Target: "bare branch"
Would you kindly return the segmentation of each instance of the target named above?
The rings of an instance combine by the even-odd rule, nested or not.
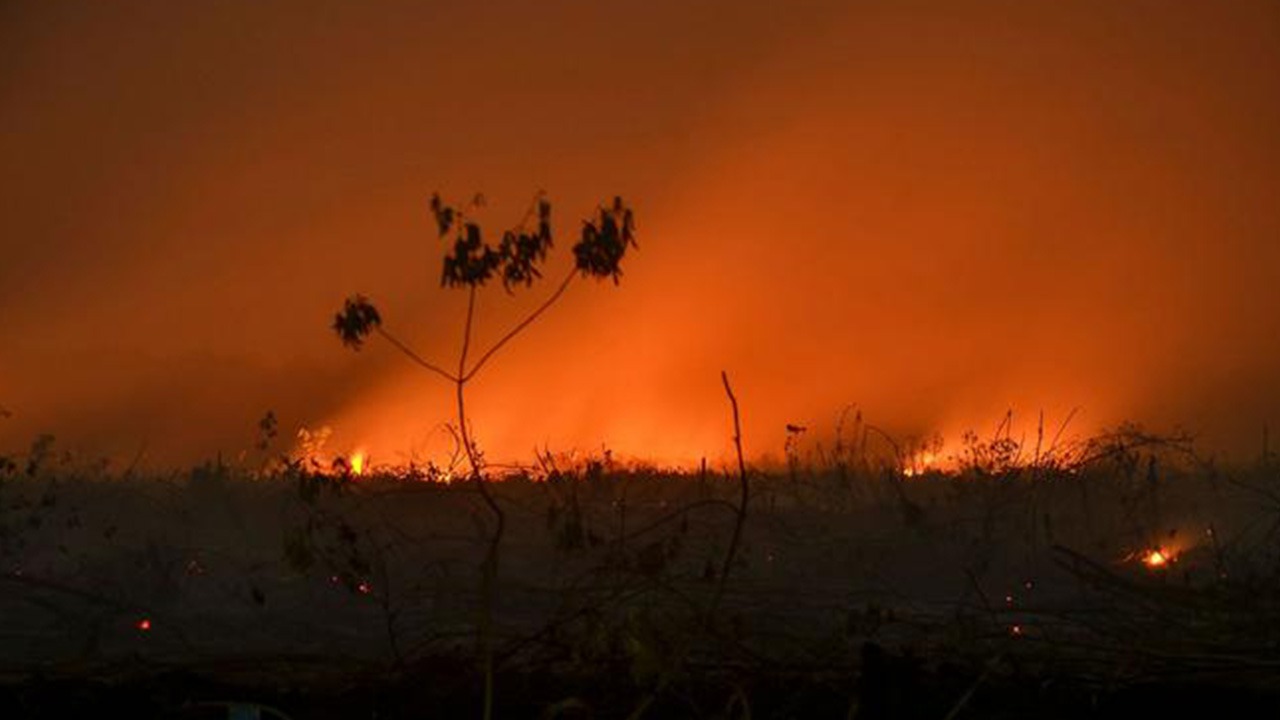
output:
[[[469,371],[464,372],[460,371],[462,383],[471,380],[484,365],[498,350],[515,337],[555,303],[564,293],[576,275],[576,270],[571,270],[566,276],[554,293],[528,316],[502,337],[487,351],[476,362]]]
[[[458,378],[451,373],[431,363],[424,359],[404,343],[381,327],[377,327],[376,332],[414,362],[425,369],[435,373],[443,377],[451,382],[457,382]]]
[[[722,371],[722,382],[732,407],[734,430],[733,438],[738,462],[741,495],[732,536],[722,567],[717,587],[708,611],[707,620],[710,624],[726,588],[728,578],[739,547],[746,519],[749,500],[749,482],[742,448],[739,407],[725,371]]]

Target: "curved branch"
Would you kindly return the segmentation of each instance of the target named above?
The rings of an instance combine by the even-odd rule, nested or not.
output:
[[[466,362],[470,347],[477,293],[477,286],[473,284],[470,288],[469,292],[463,339],[460,352],[459,365],[456,381],[460,383],[465,383],[467,379],[465,372]],[[465,435],[465,426],[463,430]]]
[[[454,375],[429,362],[424,359],[404,343],[388,332],[380,327],[375,327],[376,331],[385,339],[414,362],[422,367],[443,377],[451,382],[457,382],[458,378]]]
[[[498,350],[515,337],[549,308],[562,296],[576,275],[578,269],[574,268],[567,275],[552,295],[528,316],[502,337],[487,351],[477,360],[470,370],[461,374],[461,381],[466,382],[472,379],[475,375]]]
[[[472,479],[484,501],[495,517],[497,527],[490,538],[481,569],[481,592],[482,602],[478,627],[478,642],[483,665],[484,679],[483,720],[491,720],[493,716],[495,676],[494,645],[494,610],[500,546],[505,533],[506,517],[490,490],[482,471],[481,462],[468,428],[465,401],[465,388],[469,375],[464,373],[471,342],[477,293],[477,285],[471,285],[459,361],[458,375],[454,377],[460,438],[471,468]]]
[[[734,527],[728,550],[724,559],[718,583],[707,613],[707,624],[712,622],[726,588],[733,563],[740,545],[746,520],[750,495],[750,487],[743,452],[739,408],[737,399],[732,389],[726,372],[722,370],[722,382],[732,408],[734,432],[733,440],[738,462],[740,486],[740,503],[737,507]]]

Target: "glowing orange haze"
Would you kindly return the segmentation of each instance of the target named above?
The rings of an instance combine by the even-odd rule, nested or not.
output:
[[[990,432],[1009,408],[1028,437],[1042,409],[1051,428],[1081,407],[1069,431],[1080,436],[1125,419],[1201,432],[1210,446],[1250,455],[1280,404],[1280,242],[1280,97],[1271,86],[1280,68],[1280,9],[1273,3],[977,3],[962,12],[958,3],[716,2],[692,11],[682,3],[417,3],[377,13],[345,4],[176,6],[7,7],[1,11],[0,186],[7,203],[0,230],[0,304],[7,340],[0,352],[0,450],[20,448],[38,431],[53,431],[67,446],[165,465],[252,446],[256,419],[272,407],[286,435],[301,425],[333,427],[332,448],[367,451],[369,463],[397,462],[446,448],[453,392],[375,339],[358,355],[342,350],[326,325],[345,295],[362,291],[376,301],[389,328],[444,365],[454,364],[463,297],[437,288],[440,254],[424,205],[431,191],[489,197],[484,223],[493,232],[517,220],[536,189],[549,191],[560,232],[548,278],[563,272],[578,219],[616,192],[637,207],[640,251],[628,260],[620,288],[584,282],[480,374],[469,402],[480,442],[492,459],[530,460],[533,447],[599,449],[669,463],[721,458],[729,447],[729,416],[718,373],[727,369],[742,402],[748,453],[781,454],[786,422],[829,434],[845,405],[897,436]],[[506,297],[494,287],[481,299],[480,343],[496,337],[551,288]]]

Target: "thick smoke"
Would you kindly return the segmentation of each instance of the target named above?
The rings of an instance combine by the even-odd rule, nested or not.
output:
[[[256,421],[271,408],[288,433],[300,426],[333,426],[335,448],[366,447],[378,462],[447,449],[452,391],[375,341],[352,354],[326,328],[344,296],[360,291],[377,302],[386,323],[426,355],[454,363],[464,298],[438,286],[441,253],[425,203],[435,189],[459,201],[481,190],[489,200],[481,218],[492,233],[518,221],[538,189],[552,199],[558,236],[548,277],[564,271],[574,231],[596,204],[620,193],[637,209],[640,245],[618,287],[583,281],[478,377],[470,402],[480,441],[492,458],[528,459],[534,447],[597,449],[673,463],[727,450],[729,423],[718,372],[728,370],[743,404],[748,452],[780,454],[787,422],[829,433],[847,405],[899,437],[992,430],[1008,410],[1031,432],[1040,413],[1082,435],[1127,419],[1200,433],[1208,446],[1249,457],[1280,404],[1279,270],[1280,100],[1269,82],[1280,68],[1280,11],[1271,3],[1074,3],[1053,8],[1023,3],[737,3],[416,3],[375,11],[343,3],[195,6],[154,3],[7,6],[0,27],[0,177],[5,205],[0,262],[0,407],[0,448],[16,449],[49,431],[67,448],[165,466],[253,448]],[[506,296],[496,287],[481,300],[479,341],[492,341],[551,287]]]

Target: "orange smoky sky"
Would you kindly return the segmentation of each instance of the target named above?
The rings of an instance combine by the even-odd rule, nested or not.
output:
[[[593,1],[172,3],[10,2],[0,5],[0,403],[0,450],[19,450],[41,431],[57,435],[59,447],[164,467],[251,448],[258,418],[274,409],[287,436],[301,427],[332,427],[334,448],[367,449],[374,462],[399,462],[446,448],[453,390],[374,337],[358,354],[343,349],[328,324],[346,296],[360,291],[376,302],[388,328],[440,363],[455,363],[465,296],[439,287],[441,251],[426,204],[434,190],[458,202],[484,192],[482,223],[492,234],[516,223],[538,189],[552,199],[557,237],[547,278],[566,272],[575,231],[598,203],[621,194],[637,211],[639,251],[627,256],[621,285],[576,281],[559,305],[487,365],[471,389],[470,409],[480,443],[492,459],[530,460],[533,448],[598,450],[670,463],[724,455],[732,430],[718,372],[728,370],[742,405],[747,452],[780,454],[787,422],[829,434],[846,406],[899,437],[991,431],[1009,409],[1025,432],[1043,411],[1051,427],[1078,408],[1071,430],[1083,435],[1128,419],[1156,430],[1189,429],[1211,447],[1248,458],[1280,413],[1280,8],[1275,2],[933,2]],[[491,342],[553,288],[553,281],[507,298],[498,286],[481,294],[478,343]]]

